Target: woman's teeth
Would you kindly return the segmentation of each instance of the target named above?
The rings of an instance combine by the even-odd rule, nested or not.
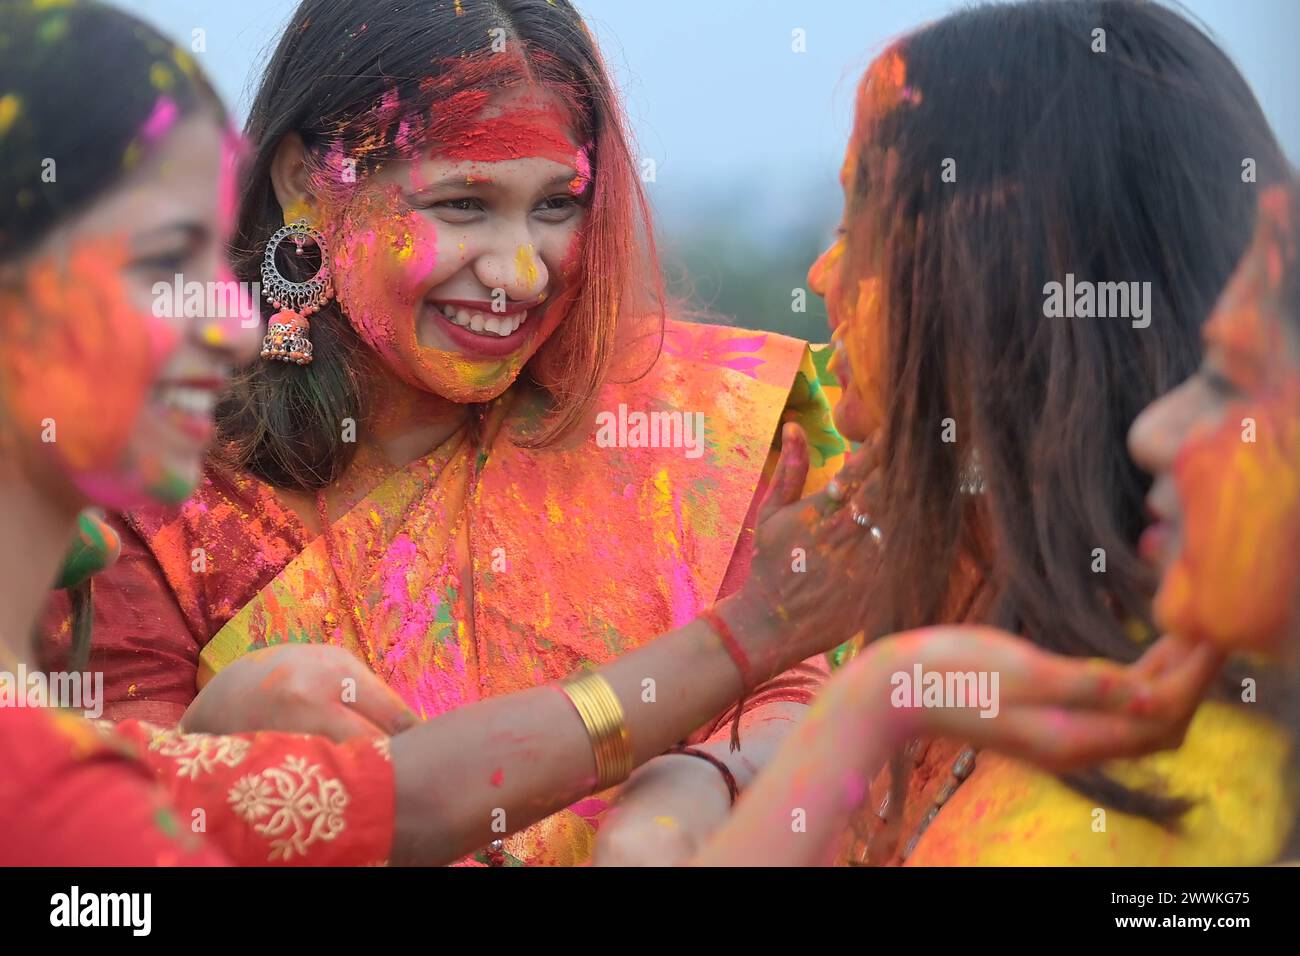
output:
[[[160,406],[194,416],[211,416],[215,409],[217,398],[216,392],[210,389],[176,386],[161,386],[157,391],[155,401]]]
[[[472,332],[484,335],[505,337],[515,332],[527,318],[527,310],[509,315],[483,314],[477,311],[468,311],[462,308],[450,305],[444,305],[439,307],[445,317],[451,322]]]

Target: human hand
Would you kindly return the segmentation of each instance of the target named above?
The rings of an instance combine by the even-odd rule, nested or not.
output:
[[[339,743],[358,736],[394,735],[418,723],[416,717],[393,690],[348,651],[332,645],[291,643],[261,649],[246,655],[222,670],[202,689],[183,717],[180,725],[187,732],[224,734],[267,730],[322,735]]]

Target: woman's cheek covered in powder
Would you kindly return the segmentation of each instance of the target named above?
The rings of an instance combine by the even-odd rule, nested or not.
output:
[[[1226,649],[1274,652],[1296,622],[1300,561],[1300,427],[1300,376],[1298,372],[1266,399],[1231,406],[1223,421],[1209,432],[1193,437],[1181,452],[1174,471],[1184,514],[1183,549],[1171,567],[1157,595],[1156,615],[1164,627],[1187,636],[1216,643]]]
[[[1296,343],[1289,341],[1281,290],[1288,271],[1296,266],[1294,219],[1284,194],[1274,189],[1263,196],[1257,237],[1206,326],[1206,336],[1227,377],[1247,398],[1230,405],[1220,422],[1188,437],[1173,467],[1183,514],[1183,546],[1157,594],[1156,612],[1163,625],[1178,633],[1214,642],[1226,648],[1273,652],[1298,623],[1300,566],[1300,371]]]
[[[438,261],[437,232],[433,225],[404,203],[396,185],[372,192],[359,193],[336,218],[339,225],[331,241],[334,280],[340,303],[357,332],[387,362],[399,373],[416,346],[416,312]]]
[[[167,320],[155,318],[131,302],[122,276],[128,253],[120,238],[78,242],[64,263],[45,258],[29,266],[19,297],[0,301],[0,310],[12,344],[2,357],[4,399],[18,447],[40,447],[80,493],[112,508],[128,508],[140,505],[154,488],[168,483],[161,456],[153,459],[147,448],[133,449],[131,440],[150,391],[160,371],[179,345],[179,334]]]

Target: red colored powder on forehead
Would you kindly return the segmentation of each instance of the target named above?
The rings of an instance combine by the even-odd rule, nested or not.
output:
[[[553,59],[543,51],[533,51],[530,58],[517,51],[468,57],[441,64],[443,70],[419,83],[421,95],[428,98],[430,110],[414,124],[424,145],[446,158],[487,162],[541,156],[572,164],[577,150],[573,128],[580,111],[574,92],[565,83],[543,82],[536,79],[540,67],[547,67]]]
[[[570,130],[572,115],[555,93],[531,84],[528,65],[519,57],[496,56],[484,62],[457,63],[447,74],[421,83],[422,92],[435,98],[420,134],[423,145],[439,158],[485,162],[495,162],[540,157],[571,165],[577,162],[578,147]]]
[[[573,70],[544,51],[530,50],[525,54],[518,44],[508,52],[482,52],[435,63],[432,74],[412,81],[393,82],[367,109],[328,122],[333,128],[312,158],[312,187],[344,201],[364,176],[379,169],[388,158],[415,160],[431,157],[461,162],[494,162],[543,157],[579,169],[580,145],[590,135],[585,88],[578,78],[568,79]],[[588,155],[584,181],[589,181],[594,155]]]
[[[577,145],[570,141],[565,117],[557,107],[549,105],[541,108],[515,107],[493,115],[489,110],[447,132],[445,139],[435,136],[430,144],[435,156],[455,160],[494,162],[539,157],[570,165],[576,164]]]

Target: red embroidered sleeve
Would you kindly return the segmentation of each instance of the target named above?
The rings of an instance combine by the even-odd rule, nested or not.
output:
[[[221,853],[195,835],[168,806],[166,795],[145,766],[89,723],[77,717],[44,709],[7,707],[0,710],[0,834],[0,866],[179,866],[220,865],[227,862]]]
[[[137,721],[124,721],[115,727],[116,736],[134,743],[140,755],[169,794],[171,804],[185,827],[206,833],[208,840],[240,865],[372,865],[385,863],[390,852],[394,823],[394,781],[386,738],[364,738],[341,744],[309,735],[267,732],[233,735],[187,734]]]

